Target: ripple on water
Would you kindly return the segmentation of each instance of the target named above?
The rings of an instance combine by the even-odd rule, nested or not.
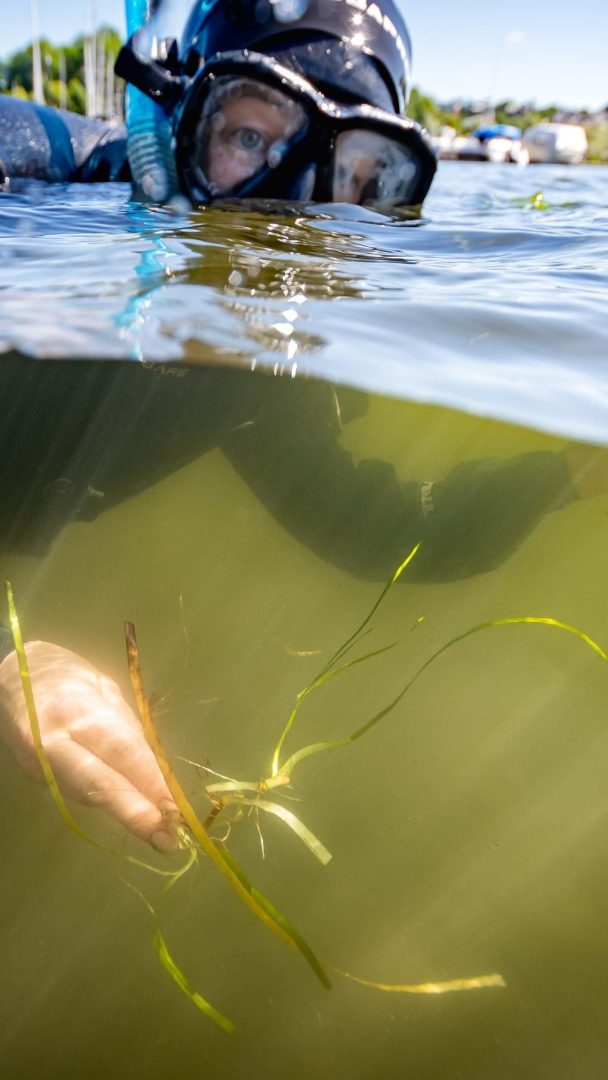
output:
[[[243,207],[209,209],[185,216],[133,203],[127,185],[42,185],[0,197],[0,349],[52,357],[118,357],[156,360],[199,359],[288,366],[398,396],[443,403],[566,434],[608,442],[608,335],[604,318],[608,217],[604,199],[605,169],[590,167],[517,167],[443,162],[421,219],[391,219],[370,209],[347,206],[292,207],[271,215]]]

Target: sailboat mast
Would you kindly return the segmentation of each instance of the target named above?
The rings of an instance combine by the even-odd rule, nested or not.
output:
[[[32,79],[34,100],[39,104],[44,104],[44,97],[42,71],[38,9],[38,0],[30,0],[30,5],[32,32]]]

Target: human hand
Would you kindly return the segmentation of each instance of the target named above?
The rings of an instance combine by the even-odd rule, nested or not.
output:
[[[566,446],[565,453],[567,467],[577,492],[581,498],[592,498],[599,495],[608,493],[608,448],[599,448],[588,444],[572,442]]]
[[[33,641],[25,646],[40,726],[42,742],[61,791],[87,805],[104,808],[135,835],[162,851],[175,850],[176,842],[172,821],[176,808],[156,760],[145,739],[141,725],[122,695],[118,686],[78,655],[62,647],[42,641]],[[1,728],[21,767],[34,778],[43,779],[34,744],[20,678],[17,654],[13,652],[0,663],[0,704],[3,714]]]

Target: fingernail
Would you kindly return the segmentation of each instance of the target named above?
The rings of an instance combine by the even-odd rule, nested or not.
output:
[[[174,836],[173,836],[164,830],[158,830],[150,836],[150,843],[156,850],[162,853],[168,853],[176,850],[177,844]]]

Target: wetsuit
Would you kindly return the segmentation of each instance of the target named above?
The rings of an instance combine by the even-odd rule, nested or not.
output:
[[[77,114],[0,95],[0,190],[10,188],[12,180],[34,179],[52,182],[85,182],[115,180],[130,180],[130,175],[126,154],[126,135],[124,127],[110,125],[98,120],[88,119]]]
[[[448,580],[491,569],[504,560],[546,513],[560,508],[576,497],[562,454],[531,453],[508,460],[492,460],[463,464],[438,483],[401,483],[391,465],[378,460],[356,463],[339,442],[341,424],[348,419],[348,392],[311,380],[280,379],[231,368],[72,361],[47,363],[9,354],[0,360],[0,399],[3,415],[0,460],[0,548],[43,554],[52,537],[70,520],[93,520],[102,510],[151,485],[212,447],[220,446],[244,480],[283,526],[320,556],[359,576],[385,581],[416,541],[423,540],[423,547],[408,573],[408,580]],[[10,176],[54,180],[125,179],[125,132],[81,117],[0,97],[0,155]]]
[[[358,576],[385,581],[415,543],[422,539],[423,547],[407,575],[409,580],[447,580],[489,570],[504,560],[546,513],[566,505],[575,495],[562,453],[534,452],[506,460],[492,459],[462,464],[437,483],[401,482],[391,464],[376,459],[357,463],[339,441],[342,426],[366,398],[316,380],[295,380],[229,367],[78,361],[39,361],[9,354],[0,360],[0,399],[3,413],[0,464],[0,547],[42,555],[53,536],[70,520],[91,520],[107,508],[150,486],[209,449],[219,446],[254,493],[290,533],[325,559]]]

